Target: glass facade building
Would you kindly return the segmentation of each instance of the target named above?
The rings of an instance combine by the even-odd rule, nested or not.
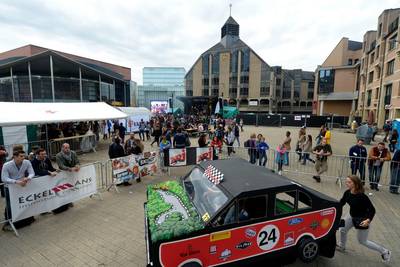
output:
[[[143,84],[137,87],[137,94],[136,102],[137,106],[142,107],[151,108],[151,101],[168,101],[169,98],[173,97],[174,108],[183,108],[183,105],[181,101],[176,98],[185,95],[184,84],[184,79],[186,72],[184,68],[180,67],[143,67]]]
[[[120,106],[130,106],[130,80],[125,80],[122,75],[104,67],[91,63],[86,63],[82,61],[73,60],[57,52],[48,49],[47,51],[28,56],[0,59],[0,101],[11,102],[92,102],[101,101]]]

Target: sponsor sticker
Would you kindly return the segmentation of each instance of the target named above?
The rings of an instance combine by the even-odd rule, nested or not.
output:
[[[212,245],[211,247],[210,245],[209,252],[211,254],[215,254],[217,250],[217,246],[216,245]]]
[[[328,228],[330,224],[330,220],[328,218],[324,218],[321,222],[321,227],[324,229]]]
[[[302,218],[292,218],[294,219],[290,219],[288,222],[289,225],[296,225],[301,223],[305,220]]]
[[[315,220],[311,222],[313,223],[310,224],[310,227],[312,230],[316,230],[319,225],[319,222]]]
[[[231,254],[231,250],[227,249],[226,249],[223,251],[222,252],[219,258],[224,261],[230,257],[232,253]]]
[[[216,241],[223,240],[231,238],[231,231],[223,231],[225,232],[220,232],[211,234],[210,237],[210,242],[214,242]]]
[[[284,236],[284,245],[287,246],[294,244],[294,232],[287,232],[289,233],[285,233]]]
[[[325,216],[330,215],[334,213],[334,210],[332,209],[327,210],[321,211],[321,216]]]
[[[257,233],[256,232],[255,230],[251,228],[247,228],[245,231],[245,233],[246,237],[251,238],[255,237]]]
[[[266,225],[258,232],[257,239],[257,244],[259,248],[265,251],[270,250],[276,246],[279,241],[280,236],[280,232],[277,226],[273,225]]]
[[[202,215],[202,218],[204,222],[206,222],[210,220],[210,217],[207,211],[206,213]]]
[[[242,250],[246,249],[247,248],[252,245],[252,243],[248,241],[244,241],[236,245],[236,248]]]

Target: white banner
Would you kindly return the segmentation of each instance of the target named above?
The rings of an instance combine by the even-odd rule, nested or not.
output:
[[[169,165],[172,166],[185,166],[186,164],[186,148],[179,148],[177,149],[169,149]]]
[[[9,184],[10,201],[12,214],[12,221],[17,221],[29,217],[37,215],[41,213],[50,211],[64,205],[81,199],[89,196],[97,192],[95,165],[89,165],[81,168],[79,172],[67,172],[63,171],[59,173],[54,177],[46,176],[35,178],[28,182],[25,187],[15,184]]]
[[[202,161],[209,160],[213,160],[213,148],[211,147],[206,147],[202,148],[198,147],[197,149],[196,147],[196,164],[198,164],[202,162]]]

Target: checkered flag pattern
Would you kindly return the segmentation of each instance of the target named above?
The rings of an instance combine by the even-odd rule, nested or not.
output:
[[[217,169],[214,166],[210,165],[206,168],[204,175],[212,182],[212,183],[217,185],[218,184],[222,181],[223,181],[224,174],[222,173]]]

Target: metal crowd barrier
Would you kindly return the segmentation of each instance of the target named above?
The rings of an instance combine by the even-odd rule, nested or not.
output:
[[[17,145],[22,145],[24,150],[25,151],[27,155],[35,149],[40,148],[44,148],[47,152],[48,150],[48,144],[47,140],[40,140],[38,141],[34,141],[23,143],[16,144],[4,145],[5,148],[8,153],[8,155],[7,159],[11,159],[12,157],[13,151],[13,147]]]
[[[56,154],[60,152],[63,144],[67,142],[70,146],[70,149],[74,151],[79,154],[80,153],[84,153],[92,151],[94,151],[95,153],[96,149],[97,143],[95,134],[91,134],[89,135],[83,135],[64,138],[60,138],[54,139],[49,141],[49,156],[52,160],[53,159],[55,158]]]

